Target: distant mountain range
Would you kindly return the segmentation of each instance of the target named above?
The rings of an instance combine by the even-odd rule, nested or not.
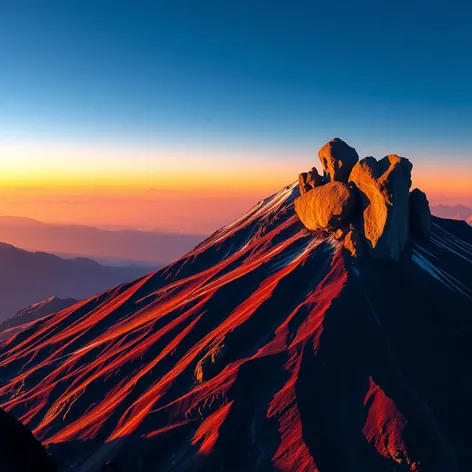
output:
[[[450,206],[446,205],[437,205],[431,207],[431,211],[433,215],[443,218],[453,219],[458,220],[465,220],[468,224],[472,225],[472,208],[467,207],[463,205],[454,205]]]
[[[20,310],[42,300],[52,297],[81,299],[89,297],[106,289],[142,276],[151,271],[149,267],[137,266],[114,267],[102,265],[93,260],[84,258],[64,259],[57,256],[42,252],[29,252],[4,243],[0,243],[0,321],[11,317]]]
[[[204,238],[198,235],[163,233],[134,230],[107,230],[89,226],[75,225],[51,224],[28,218],[5,216],[0,216],[0,241],[30,250],[48,252],[64,257],[75,257],[80,256],[92,258],[104,264],[116,265],[137,264],[155,267],[164,265],[177,259],[195,247]]]

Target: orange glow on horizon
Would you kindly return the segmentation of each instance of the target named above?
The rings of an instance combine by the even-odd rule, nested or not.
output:
[[[135,227],[146,229],[207,234],[239,217],[260,200],[274,193],[297,179],[299,173],[315,166],[320,167],[316,154],[295,156],[276,151],[269,153],[214,149],[204,150],[198,147],[175,149],[118,148],[87,144],[73,146],[45,144],[37,147],[27,143],[20,145],[0,145],[0,159],[3,168],[0,174],[0,214],[33,218],[47,222],[83,224],[105,227]],[[413,187],[418,187],[426,193],[431,203],[462,204],[472,206],[472,166],[465,160],[455,161],[453,173],[439,162],[417,157],[410,157],[413,164]]]

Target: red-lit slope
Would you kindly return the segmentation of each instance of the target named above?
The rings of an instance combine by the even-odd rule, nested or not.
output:
[[[112,458],[126,471],[250,470],[275,471],[465,471],[471,462],[472,387],[467,365],[472,356],[472,264],[472,230],[462,223],[436,219],[431,243],[413,243],[410,251],[399,264],[355,263],[344,258],[340,244],[329,236],[307,232],[294,214],[293,201],[299,189],[294,185],[259,203],[245,217],[222,229],[176,263],[147,277],[104,293],[36,323],[32,328],[0,343],[1,405],[29,425],[64,467],[80,471],[95,471]]]

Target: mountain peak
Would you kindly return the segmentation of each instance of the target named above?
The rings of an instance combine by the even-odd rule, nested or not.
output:
[[[336,231],[341,236],[337,239],[345,239],[345,247],[350,255],[357,257],[367,253],[374,259],[398,261],[409,239],[410,229],[419,236],[428,239],[431,232],[431,215],[428,201],[424,193],[417,188],[410,194],[412,163],[406,158],[391,154],[378,161],[372,156],[360,160],[356,150],[340,139],[335,138],[323,146],[319,152],[319,158],[325,173],[322,178],[315,167],[310,172],[299,174],[300,195],[295,201],[295,211],[306,228],[310,230]],[[366,251],[361,249],[361,245],[365,245]]]

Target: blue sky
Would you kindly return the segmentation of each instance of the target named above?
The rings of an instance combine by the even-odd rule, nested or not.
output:
[[[472,8],[467,2],[241,1],[83,1],[3,0],[0,5],[0,139],[10,142],[47,143],[106,143],[118,146],[180,146],[240,150],[243,161],[246,149],[260,150],[262,159],[273,150],[279,159],[311,159],[320,145],[338,135],[357,148],[361,155],[394,152],[418,159],[470,164],[472,157]]]

